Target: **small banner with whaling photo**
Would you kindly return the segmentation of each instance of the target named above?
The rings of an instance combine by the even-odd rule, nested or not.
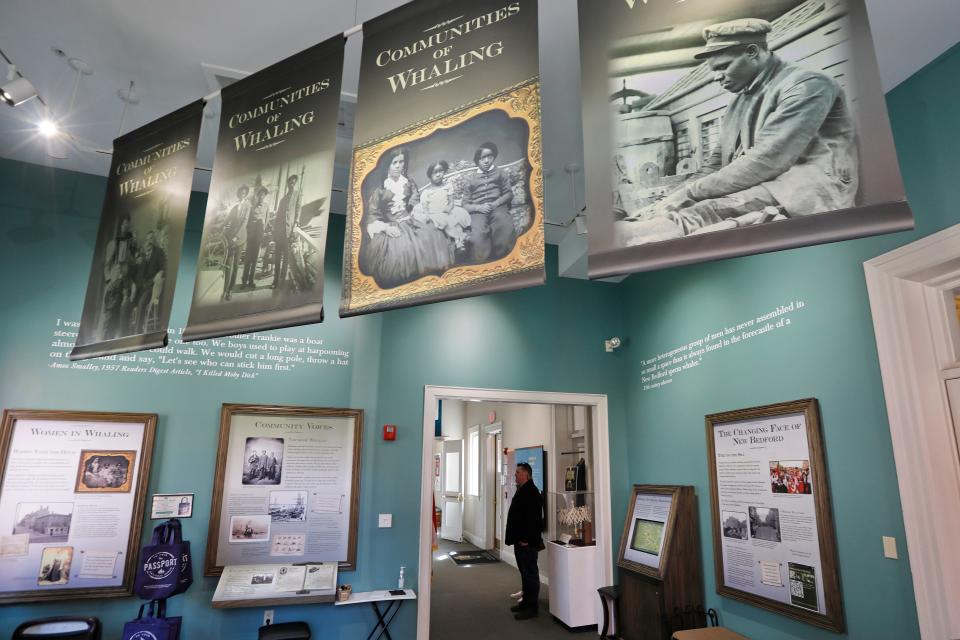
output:
[[[198,259],[192,305],[182,340],[189,341],[320,322],[323,318],[324,261],[334,163],[344,48],[344,36],[337,36],[223,88],[220,127]]]
[[[167,346],[167,332],[187,214],[202,118],[203,102],[198,101],[115,139],[107,188],[77,340],[69,356],[72,361]]]

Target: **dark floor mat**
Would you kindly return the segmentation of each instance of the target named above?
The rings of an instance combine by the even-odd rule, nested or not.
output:
[[[466,552],[461,552],[451,553],[450,558],[458,565],[480,564],[487,563],[497,563],[499,560],[486,551],[470,551]]]

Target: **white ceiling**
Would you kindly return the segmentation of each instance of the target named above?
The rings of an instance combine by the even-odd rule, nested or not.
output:
[[[123,105],[116,93],[133,81],[140,103],[128,109],[122,131],[129,131],[212,91],[204,64],[248,74],[400,5],[404,0],[163,0],[0,0],[0,47],[14,61],[56,111],[64,112],[70,100],[76,75],[50,48],[55,47],[92,65],[94,74],[83,78],[68,126],[72,134],[93,147],[108,149],[118,132]],[[541,66],[545,171],[547,175],[546,212],[548,221],[565,224],[576,214],[569,170],[577,177],[577,200],[582,202],[580,114],[576,0],[540,0]],[[891,89],[957,42],[960,37],[960,3],[956,0],[867,0],[884,88]],[[43,106],[35,100],[14,109],[0,106],[0,156],[105,176],[110,156],[71,149],[66,160],[50,159],[32,124]],[[208,104],[197,166],[211,167],[219,103]],[[348,40],[343,90],[349,100],[356,93],[361,34]],[[335,186],[343,188],[347,179],[350,122],[342,129]],[[197,170],[194,189],[206,190],[210,174]],[[557,243],[562,227],[548,228],[548,240]],[[342,213],[343,201],[333,200],[334,212]]]

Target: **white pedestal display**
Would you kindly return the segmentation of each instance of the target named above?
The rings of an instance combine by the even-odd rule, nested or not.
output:
[[[552,541],[547,543],[549,550],[549,603],[550,613],[569,627],[578,627],[598,624],[598,614],[597,607],[599,602],[597,578],[597,546],[569,547]]]

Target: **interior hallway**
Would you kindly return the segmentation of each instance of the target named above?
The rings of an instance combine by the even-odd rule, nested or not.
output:
[[[505,562],[459,566],[445,555],[455,551],[475,551],[477,547],[468,543],[456,543],[440,539],[440,549],[433,553],[433,576],[430,611],[430,640],[501,640],[505,638],[522,638],[526,640],[553,640],[574,637],[596,637],[597,627],[589,627],[582,630],[571,631],[549,614],[547,599],[548,586],[542,584],[540,594],[540,614],[533,619],[516,621],[509,608],[518,602],[508,596],[521,588],[518,570]],[[544,568],[545,555],[540,553],[541,574]]]

